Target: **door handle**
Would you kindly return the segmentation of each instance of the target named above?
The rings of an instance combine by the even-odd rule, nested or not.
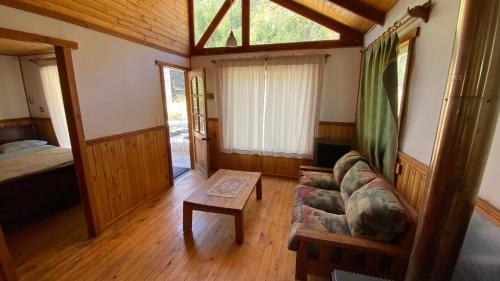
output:
[[[211,139],[208,137],[204,137],[200,139],[203,141],[207,141]]]

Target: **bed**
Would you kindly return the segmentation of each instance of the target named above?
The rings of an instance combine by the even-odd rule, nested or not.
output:
[[[42,217],[74,204],[79,201],[79,193],[71,150],[50,145],[40,139],[33,125],[0,128],[0,223],[9,224]]]

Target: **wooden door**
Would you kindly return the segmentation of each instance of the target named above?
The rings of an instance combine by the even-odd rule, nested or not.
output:
[[[208,142],[209,140],[207,130],[207,112],[205,74],[205,69],[201,70],[194,70],[189,72],[189,85],[191,100],[191,112],[193,144],[193,156],[194,167],[197,172],[205,178],[208,178],[209,174],[209,153],[208,149],[209,147]]]

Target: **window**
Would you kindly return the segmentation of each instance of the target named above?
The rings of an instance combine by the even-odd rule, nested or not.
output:
[[[335,40],[339,39],[339,34],[276,4],[268,0],[251,0],[250,13],[250,44],[254,45],[263,44],[270,44],[296,42],[316,41],[327,40]]]
[[[250,45],[275,44],[280,43],[303,42],[327,40],[339,40],[339,34],[325,27],[299,15],[268,0],[250,0]],[[213,33],[204,47],[208,48],[221,47],[225,47],[227,39],[231,30],[233,31],[238,43],[238,47],[242,45],[242,0],[234,0],[233,4]],[[196,45],[205,32],[224,2],[224,0],[189,0],[193,1],[194,13],[195,43]]]
[[[398,95],[398,128],[400,128],[404,108],[404,102],[406,94],[408,79],[409,81],[410,63],[410,59],[411,57],[410,50],[412,50],[413,39],[409,39],[404,41],[399,44],[398,51],[397,65]]]
[[[240,153],[303,158],[311,156],[313,151],[313,143],[317,114],[318,98],[321,85],[324,57],[319,56],[271,58],[265,60],[229,60],[217,62],[218,90],[218,101],[221,126],[221,140],[222,150],[229,153]]]

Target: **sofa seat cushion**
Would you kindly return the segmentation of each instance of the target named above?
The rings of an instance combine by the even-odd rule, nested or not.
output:
[[[293,207],[292,211],[292,218],[295,218],[292,224],[289,236],[288,247],[290,250],[297,251],[299,246],[299,242],[296,235],[298,229],[301,227],[308,229],[320,231],[345,235],[350,235],[350,232],[345,215],[340,215],[328,213],[311,207],[306,205],[301,205]]]
[[[339,191],[339,185],[336,184],[334,180],[333,174],[319,172],[309,171],[299,171],[299,182],[301,185],[305,185],[326,190],[335,190]]]
[[[348,171],[345,175],[340,186],[342,197],[344,201],[348,200],[352,193],[373,180],[379,177],[376,173],[372,171],[368,164],[362,161],[359,161],[353,165]]]
[[[315,188],[310,186],[302,185],[298,185],[295,189],[295,206],[303,204],[329,213],[340,214],[345,214],[345,205],[340,192],[333,190],[327,190]]]
[[[362,238],[384,242],[392,242],[398,239],[407,228],[409,221],[407,214],[404,208],[393,192],[391,184],[384,179],[380,177],[373,180],[353,193],[346,202],[346,216],[352,236]]]
[[[350,151],[350,152],[341,157],[336,163],[333,170],[335,184],[339,186],[340,186],[345,175],[351,167],[359,161],[361,161],[368,162],[367,158],[366,158],[356,151]]]

